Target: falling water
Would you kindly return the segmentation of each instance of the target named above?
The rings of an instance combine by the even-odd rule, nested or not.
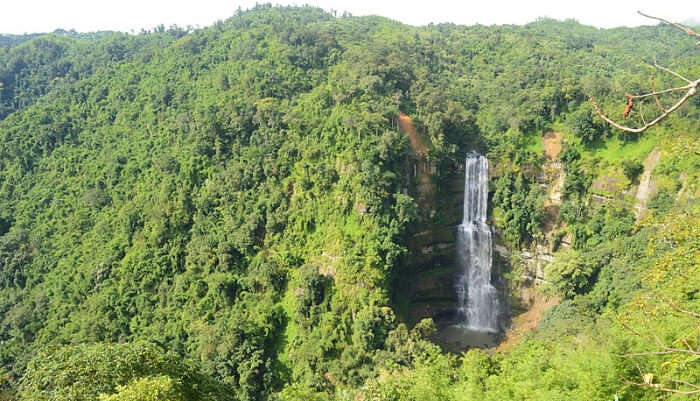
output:
[[[465,176],[464,212],[462,224],[459,225],[457,236],[457,262],[462,274],[457,282],[458,302],[458,319],[461,324],[475,331],[498,332],[499,303],[497,291],[491,282],[492,258],[492,248],[491,227],[486,223],[487,213],[488,189],[488,159],[476,153],[472,153],[466,158]]]

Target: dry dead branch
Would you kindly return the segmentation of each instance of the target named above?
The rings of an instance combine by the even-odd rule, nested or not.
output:
[[[682,25],[662,18],[649,15],[644,13],[640,11],[637,11],[637,13],[643,16],[648,18],[657,20],[664,23],[668,24],[680,29],[689,35],[692,36],[700,38],[700,34],[697,33],[691,29]]]
[[[687,391],[662,387],[659,383],[643,382],[643,383],[632,381],[628,379],[621,375],[622,380],[629,384],[641,387],[645,387],[654,389],[659,391],[679,394],[684,395],[689,395],[700,394],[700,387],[683,381],[673,380],[680,384],[687,385],[693,389]]]
[[[643,125],[635,128],[618,123],[604,114],[594,98],[590,98],[591,103],[597,115],[602,119],[613,126],[623,131],[631,133],[641,133],[660,122],[669,115],[674,112],[691,98],[696,95],[700,84],[700,78],[693,80],[687,78],[673,70],[660,65],[654,59],[654,67],[659,70],[674,76],[679,79],[687,83],[686,85],[660,90],[655,90],[653,72],[651,79],[651,87],[652,91],[649,93],[638,95],[625,94],[626,100],[626,106],[623,115],[623,119],[627,119],[633,109],[635,104],[635,100],[639,100],[639,105],[640,115]],[[647,122],[641,111],[643,104],[643,100],[652,96],[657,106],[661,110],[661,114]],[[662,18],[648,15],[638,11],[639,14],[645,17],[657,20],[680,29],[684,32],[691,36],[700,37],[700,35],[691,29],[674,22],[669,21]],[[684,92],[683,96],[667,109],[664,108],[659,99],[658,95],[666,94],[675,92]]]
[[[654,100],[657,106],[662,113],[665,112],[665,109],[661,103],[659,98],[658,95],[653,95]],[[653,92],[657,91],[655,87],[655,75],[653,70],[650,79],[650,85]],[[646,121],[642,121],[645,123],[646,125]]]

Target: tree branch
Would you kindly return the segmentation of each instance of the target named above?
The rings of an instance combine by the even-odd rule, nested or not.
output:
[[[671,380],[674,381],[674,382],[689,386],[690,387],[697,388],[695,389],[700,389],[700,386],[687,382],[679,380],[673,379]]]
[[[661,355],[672,354],[676,352],[672,351],[659,351],[657,352],[650,352],[634,353],[622,354],[618,355],[619,357],[624,358],[637,357],[642,356]]]
[[[654,61],[654,66],[659,69],[675,76],[682,80],[683,80],[689,84],[693,84],[693,82],[676,72],[662,66],[657,63],[656,58]]]
[[[649,326],[651,333],[651,337],[644,336],[622,321],[618,318],[617,320],[619,324],[639,337],[644,338],[650,343],[654,343],[664,351],[654,351],[638,353],[621,354],[619,356],[624,358],[631,357],[655,355],[661,355],[679,353],[695,355],[700,355],[700,351],[693,349],[686,341],[685,343],[688,349],[682,349],[669,347],[664,344],[656,333],[653,327]]]
[[[633,95],[632,97],[636,99],[641,99],[653,96],[655,97],[660,94],[670,93],[671,92],[689,89],[690,85],[685,85],[685,86],[666,89],[665,90],[657,91],[641,95]],[[666,110],[662,108],[664,111]]]
[[[637,13],[643,16],[648,18],[657,20],[662,22],[673,26],[679,29],[680,29],[689,35],[693,36],[698,37],[700,38],[700,34],[697,33],[691,29],[677,23],[666,20],[662,18],[649,15],[646,14],[640,11],[637,11]]]
[[[678,312],[686,314],[696,318],[700,318],[700,313],[697,313],[692,311],[688,311],[681,308],[676,304],[669,299],[663,298],[662,298],[670,307]]]
[[[619,123],[606,116],[601,110],[593,97],[590,98],[591,104],[599,117],[616,128],[629,133],[641,133],[660,122],[686,102],[690,98],[697,94],[697,88],[700,83],[700,78],[693,81],[674,71],[660,65],[654,60],[654,67],[660,70],[670,74],[686,82],[687,85],[680,87],[666,89],[659,91],[654,88],[653,73],[651,80],[652,92],[647,94],[637,95],[632,95],[626,94],[627,104],[623,118],[626,118],[632,110],[634,103],[633,99],[643,99],[649,97],[653,97],[662,114],[648,122],[640,112],[640,116],[644,125],[638,128],[633,128]],[[657,95],[674,92],[683,90],[687,91],[683,97],[668,109],[664,109]],[[677,23],[673,22],[638,11],[638,14],[648,18],[654,19],[673,26],[681,30],[691,36],[700,37],[700,35],[691,29]]]
[[[641,102],[640,105],[640,107],[638,108],[641,119],[643,123],[644,124],[645,124],[646,126],[647,122],[644,115],[643,110],[643,102]]]
[[[700,351],[694,349],[688,345],[688,349],[673,348],[665,345],[656,332],[653,327],[649,323],[649,328],[654,339],[656,343],[659,347],[665,351],[677,353],[685,353],[693,355],[700,355]]]
[[[656,104],[661,111],[662,113],[666,111],[662,104],[661,103],[659,98],[655,93],[653,96]],[[650,85],[653,92],[657,92],[656,88],[655,87],[655,77],[652,69],[652,74],[650,80]],[[646,122],[643,123],[646,124]]]
[[[687,89],[687,91],[683,97],[676,103],[655,119],[638,128],[633,128],[619,124],[603,114],[600,108],[597,104],[594,98],[591,98],[591,103],[598,116],[605,121],[617,128],[624,131],[632,133],[640,133],[657,124],[681,106],[690,98],[697,94],[697,86],[700,85],[700,79],[699,79],[690,84],[680,88],[674,88],[674,90]]]
[[[688,385],[691,387],[696,388],[695,390],[685,391],[680,390],[661,387],[661,384],[645,383],[641,383],[632,381],[628,379],[621,375],[621,377],[624,381],[629,384],[641,387],[646,387],[655,389],[659,391],[674,393],[685,395],[691,395],[700,393],[700,389],[696,386],[692,385]],[[673,382],[678,382],[683,384],[687,384],[687,383],[675,380]]]

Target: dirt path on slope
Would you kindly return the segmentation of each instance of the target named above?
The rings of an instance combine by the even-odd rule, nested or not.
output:
[[[647,210],[647,202],[655,189],[651,181],[652,172],[658,163],[660,158],[660,153],[657,148],[654,148],[643,162],[644,168],[637,191],[636,196],[635,212],[638,218],[645,211]]]

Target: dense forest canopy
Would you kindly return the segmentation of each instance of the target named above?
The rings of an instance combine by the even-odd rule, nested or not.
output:
[[[700,178],[700,96],[692,99],[665,122],[638,137],[618,132],[596,118],[587,100],[592,95],[608,110],[620,104],[625,92],[649,87],[648,62],[654,58],[691,77],[700,75],[695,40],[668,26],[600,30],[569,21],[542,19],[523,26],[460,26],[449,24],[412,27],[379,17],[336,17],[317,8],[259,6],[203,29],[162,28],[136,35],[113,33],[0,36],[0,400],[475,400],[652,400],[683,397],[700,383],[700,342],[697,318],[683,311],[700,311],[700,206],[697,202]],[[538,138],[549,129],[565,132],[561,163],[566,174],[556,238],[572,237],[571,248],[560,249],[548,269],[546,290],[563,299],[517,347],[492,356],[478,349],[454,356],[429,342],[435,326],[426,320],[411,328],[392,303],[393,280],[404,272],[407,235],[418,220],[418,204],[407,190],[406,162],[412,151],[407,137],[395,128],[399,112],[409,114],[430,145],[428,153],[438,185],[473,148],[486,153],[495,167],[492,179],[492,217],[510,248],[526,247],[544,238],[544,192],[534,173],[545,162]],[[654,170],[658,189],[644,218],[636,219],[630,199],[596,203],[592,196],[615,198],[593,185],[597,178],[612,176],[622,188],[638,184],[645,159],[652,147],[664,156]],[[672,85],[675,77],[656,75],[656,86]],[[686,352],[662,352],[661,345]]]

